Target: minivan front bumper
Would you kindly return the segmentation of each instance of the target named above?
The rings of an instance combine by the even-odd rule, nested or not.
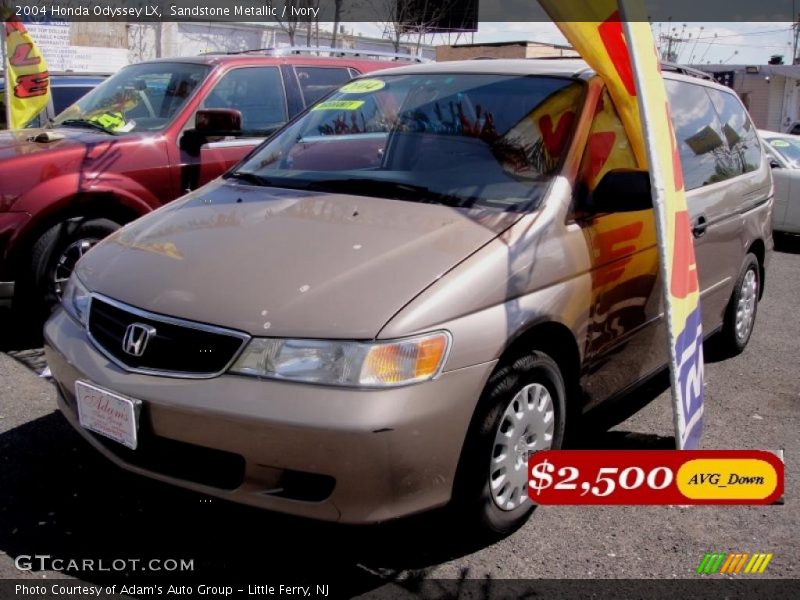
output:
[[[82,328],[59,307],[44,328],[47,360],[59,388],[59,407],[71,424],[99,451],[115,463],[134,472],[211,495],[259,507],[319,519],[352,523],[374,523],[430,509],[448,503],[464,439],[479,395],[494,366],[493,362],[444,373],[434,381],[395,389],[356,390],[264,380],[228,374],[204,380],[168,378],[127,372],[112,363],[91,344]],[[144,402],[140,420],[140,447],[134,452],[80,427],[75,407],[74,384],[77,379]]]

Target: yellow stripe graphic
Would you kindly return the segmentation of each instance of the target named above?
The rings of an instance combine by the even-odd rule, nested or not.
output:
[[[763,556],[765,556],[763,563],[760,566],[759,573],[763,573],[765,570],[768,564],[771,560],[773,556],[772,552],[767,554]]]
[[[745,568],[744,573],[750,573],[757,569],[759,564],[763,559],[764,555],[757,553],[752,555],[752,557]]]

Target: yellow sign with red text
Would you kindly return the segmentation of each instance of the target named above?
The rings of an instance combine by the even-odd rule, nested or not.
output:
[[[5,82],[9,117],[8,129],[20,129],[24,127],[43,110],[48,106],[50,96],[49,74],[45,60],[21,21],[14,20],[4,20],[3,25],[6,64],[5,69],[6,78]]]
[[[668,331],[670,362],[677,448],[698,448],[702,426],[703,404],[703,368],[701,320],[697,271],[680,161],[658,57],[649,24],[642,11],[641,0],[606,0],[580,1],[539,0],[542,5],[571,44],[605,82],[628,135],[639,166],[649,169],[655,210]]]

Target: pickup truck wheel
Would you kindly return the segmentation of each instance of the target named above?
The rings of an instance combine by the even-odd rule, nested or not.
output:
[[[537,451],[560,448],[564,438],[566,406],[565,384],[557,363],[546,354],[536,351],[509,361],[495,370],[486,385],[472,421],[459,465],[454,492],[453,508],[459,521],[468,527],[475,524],[483,537],[491,540],[508,535],[524,524],[535,507],[528,497],[528,456]]]
[[[39,238],[32,248],[29,285],[25,286],[30,303],[47,310],[59,301],[65,285],[79,259],[98,242],[120,228],[120,224],[110,220],[101,218],[88,220],[70,220],[61,222],[48,230]]]

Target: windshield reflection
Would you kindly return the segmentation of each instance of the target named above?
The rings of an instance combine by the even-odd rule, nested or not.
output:
[[[251,184],[363,195],[465,207],[477,207],[519,211],[534,208],[557,171],[570,140],[584,91],[583,83],[564,78],[479,74],[427,74],[373,76],[346,84],[277,135],[229,175]]]

